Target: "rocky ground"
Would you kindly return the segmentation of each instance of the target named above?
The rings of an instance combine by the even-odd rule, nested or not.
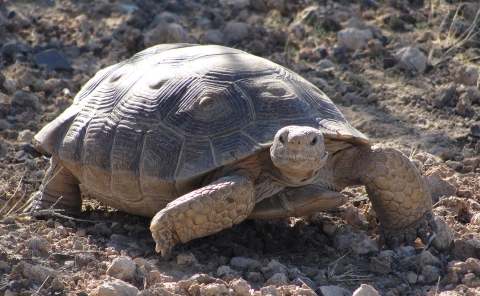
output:
[[[173,295],[378,295],[478,295],[480,291],[480,92],[478,88],[480,57],[478,1],[408,0],[403,1],[224,0],[112,0],[108,1],[44,0],[2,0],[0,6],[0,295]],[[67,107],[83,84],[100,69],[123,60],[146,47],[166,42],[182,42],[229,45],[269,59],[301,74],[329,95],[352,125],[379,144],[398,148],[414,160],[430,187],[437,217],[442,216],[455,232],[451,251],[440,252],[432,248],[422,252],[423,245],[417,241],[414,247],[401,247],[394,250],[378,250],[375,243],[377,223],[369,214],[367,197],[363,187],[350,188],[344,192],[352,200],[340,209],[299,219],[276,221],[246,221],[228,230],[175,247],[172,261],[165,261],[155,252],[148,219],[124,214],[88,199],[83,213],[66,216],[56,213],[41,217],[20,214],[26,199],[39,188],[49,161],[32,148],[32,136]]]

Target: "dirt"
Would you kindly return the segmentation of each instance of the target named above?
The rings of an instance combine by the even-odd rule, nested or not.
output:
[[[459,4],[454,1],[412,1],[212,0],[128,1],[0,0],[0,204],[0,295],[196,295],[352,295],[407,295],[476,295],[480,293],[480,155],[480,92],[478,88],[479,56],[479,5],[474,1]],[[164,42],[218,43],[247,51],[286,66],[308,79],[329,95],[350,123],[379,145],[397,148],[409,156],[419,168],[431,191],[436,215],[443,218],[454,232],[455,238],[449,250],[424,249],[418,239],[413,248],[401,247],[394,250],[377,250],[375,243],[378,223],[369,211],[368,197],[363,187],[348,188],[343,192],[352,200],[340,208],[306,217],[271,221],[249,220],[216,234],[175,246],[170,262],[163,260],[154,250],[154,242],[149,231],[149,219],[126,214],[86,198],[83,211],[77,214],[65,213],[21,214],[27,199],[39,189],[50,160],[33,149],[32,136],[71,104],[75,95],[98,70],[123,60],[151,45]],[[359,29],[345,41],[341,40],[340,31],[346,28]],[[403,48],[414,48],[415,59],[404,58]],[[60,56],[44,57],[49,50]]]

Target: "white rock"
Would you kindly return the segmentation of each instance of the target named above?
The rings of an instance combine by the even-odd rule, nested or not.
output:
[[[120,256],[114,260],[111,266],[107,269],[106,274],[118,279],[127,281],[132,280],[137,278],[139,274],[139,266],[134,261],[129,258],[124,256]]]
[[[233,280],[229,283],[230,287],[234,290],[234,296],[248,296],[252,295],[250,293],[251,287],[248,283],[248,282],[241,278]]]
[[[337,42],[339,46],[344,46],[350,48],[354,50],[365,47],[366,43],[373,38],[373,33],[369,30],[362,30],[355,28],[346,28],[338,32],[337,38]]]
[[[323,296],[344,296],[351,295],[350,291],[349,291],[344,288],[337,286],[322,286],[319,288]]]
[[[274,285],[277,286],[288,285],[289,283],[288,279],[285,274],[281,273],[276,273],[266,281],[264,286]]]
[[[416,71],[422,73],[424,72],[426,68],[427,58],[423,52],[418,49],[410,47],[406,47],[399,50],[395,55],[399,62],[399,67],[405,70],[411,70]]]
[[[101,284],[94,293],[95,296],[126,296],[137,295],[138,292],[139,294],[139,290],[135,287],[134,286],[117,279],[111,279]]]
[[[439,197],[443,196],[447,197],[455,195],[456,191],[456,187],[443,178],[442,175],[445,175],[445,169],[441,167],[435,167],[428,170],[424,175],[425,180],[431,194],[433,200],[438,200]]]
[[[436,237],[433,239],[432,244],[435,248],[436,249],[440,251],[446,251],[450,249],[452,241],[454,240],[454,233],[450,226],[448,225],[443,217],[440,216],[435,218],[435,220],[440,230],[436,233]]]
[[[225,286],[225,284],[216,283],[212,283],[205,286],[200,287],[200,295],[209,296],[225,295],[229,293],[229,289]]]
[[[366,284],[362,284],[359,288],[354,291],[352,296],[380,296],[380,294],[371,286]]]

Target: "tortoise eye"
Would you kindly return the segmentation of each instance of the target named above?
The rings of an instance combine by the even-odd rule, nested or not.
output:
[[[317,143],[318,139],[317,141],[317,137],[316,137],[311,141],[310,145],[313,146]]]
[[[280,136],[279,139],[280,143],[284,144],[283,143],[285,142],[283,136]]]

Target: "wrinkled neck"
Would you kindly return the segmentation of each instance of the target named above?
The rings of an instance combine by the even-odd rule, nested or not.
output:
[[[310,183],[315,175],[316,171],[312,170],[308,171],[302,171],[298,170],[298,171],[290,169],[283,169],[276,167],[281,178],[285,183],[288,186],[301,186]]]

